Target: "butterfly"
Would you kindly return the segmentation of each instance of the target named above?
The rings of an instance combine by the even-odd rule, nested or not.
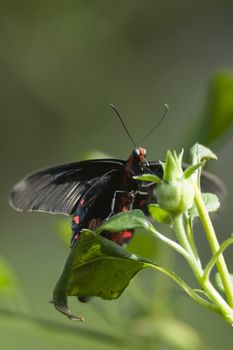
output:
[[[161,178],[163,175],[163,170],[159,161],[149,162],[146,159],[146,149],[142,147],[136,147],[132,151],[127,160],[113,159],[103,159],[89,160],[60,165],[41,170],[27,176],[14,186],[10,195],[10,203],[13,208],[22,211],[36,211],[68,215],[73,216],[71,228],[72,232],[71,247],[78,241],[83,228],[95,229],[102,221],[117,213],[134,209],[141,209],[147,214],[147,207],[149,203],[156,201],[156,186],[134,179],[134,176],[150,173],[154,174]],[[203,172],[201,182],[207,192],[221,192],[221,185],[218,179],[213,175],[207,172]],[[133,236],[133,230],[127,230],[122,232],[116,233],[104,232],[102,235],[120,245],[128,243]]]
[[[146,149],[142,147],[138,147],[129,132],[118,110],[114,105],[110,105],[116,113],[127,134],[135,146],[127,160],[111,159],[103,159],[89,160],[60,165],[38,171],[26,177],[13,187],[10,196],[10,203],[13,208],[22,211],[37,211],[69,215],[73,217],[71,228],[72,232],[71,239],[71,247],[77,242],[83,228],[95,229],[102,221],[117,213],[134,209],[142,209],[148,215],[147,208],[149,203],[156,201],[156,185],[152,184],[144,183],[133,178],[148,173],[150,173],[162,178],[163,174],[163,170],[160,161],[148,162],[146,159]],[[222,185],[219,179],[207,172],[202,172],[201,182],[206,191],[217,193],[222,193]],[[101,233],[107,238],[120,245],[127,244],[133,236],[133,229],[115,233],[106,232]],[[160,124],[165,118],[168,112],[168,107],[165,103],[165,112],[159,122],[148,132],[144,136],[141,142],[145,140]]]
[[[162,176],[162,169],[159,162],[148,163],[146,160],[146,150],[141,147],[134,149],[127,161],[115,159],[104,159],[90,160],[61,165],[36,172],[28,176],[15,185],[10,194],[10,203],[13,208],[22,211],[37,211],[69,215],[73,216],[72,225],[72,245],[78,239],[83,228],[94,228],[101,222],[108,217],[116,213],[136,208],[141,208],[146,211],[146,204],[150,201],[153,194],[153,189],[148,187],[143,188],[142,182],[137,181],[132,177],[146,173],[152,172],[158,175]],[[130,230],[120,234],[104,234],[120,245],[126,242],[133,236]]]

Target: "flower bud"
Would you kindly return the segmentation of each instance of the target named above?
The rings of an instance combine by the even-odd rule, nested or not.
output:
[[[160,207],[168,212],[174,216],[181,214],[188,209],[192,207],[194,199],[194,190],[192,185],[189,179],[181,178],[181,179],[170,182],[163,181],[162,183],[157,185],[157,189],[156,194],[158,203]]]

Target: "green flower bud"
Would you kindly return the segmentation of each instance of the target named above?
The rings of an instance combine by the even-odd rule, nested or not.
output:
[[[158,203],[160,207],[168,212],[174,216],[184,213],[188,209],[192,207],[194,199],[194,190],[192,185],[189,179],[181,178],[181,179],[170,182],[163,181],[162,183],[157,185],[157,189],[156,194]]]

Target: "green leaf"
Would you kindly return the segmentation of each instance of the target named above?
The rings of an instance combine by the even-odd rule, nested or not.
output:
[[[184,172],[183,176],[187,179],[188,178],[199,168],[200,168],[202,164],[200,161],[198,164],[189,166]]]
[[[205,144],[209,144],[214,141],[215,141],[225,134],[232,127],[233,119],[233,72],[218,72],[211,79],[208,93],[207,102],[207,107],[204,116],[202,120],[202,129],[201,134],[199,140]]]
[[[151,174],[145,174],[138,176],[134,176],[133,178],[137,180],[145,181],[155,183],[161,183],[162,181],[158,176]]]
[[[156,221],[161,223],[170,224],[172,220],[170,214],[165,210],[160,208],[158,204],[150,204],[148,207],[149,212],[152,218]]]
[[[199,303],[216,311],[216,307],[198,295],[180,278],[173,272],[154,263],[129,252],[113,242],[88,230],[83,230],[79,239],[71,251],[66,263],[62,274],[54,290],[53,297],[53,303],[57,310],[64,314],[70,319],[83,321],[85,319],[81,316],[77,316],[70,311],[67,304],[67,296],[98,296],[104,299],[115,299],[119,297],[127,286],[136,273],[145,268],[150,267],[163,273],[169,277],[174,281],[192,298]]]
[[[97,228],[96,233],[99,234],[104,231],[116,232],[120,232],[120,231],[133,229],[142,228],[148,228],[150,224],[142,211],[138,209],[120,213],[115,215],[104,221],[104,223]]]
[[[215,275],[215,280],[216,284],[220,291],[221,291],[225,292],[223,284],[219,273],[217,272]],[[229,274],[232,286],[233,286],[233,274],[231,273]]]
[[[207,95],[205,103],[205,107],[199,120],[196,124],[191,126],[191,130],[187,133],[188,137],[187,142],[187,146],[192,145],[197,139],[201,143],[205,145],[210,145],[217,141],[222,141],[223,137],[230,133],[233,123],[233,72],[229,72],[216,72],[210,80],[207,92]]]
[[[219,209],[220,205],[219,199],[218,198],[215,194],[209,193],[202,193],[202,197],[208,212],[215,212]],[[199,214],[196,206],[195,203],[194,203],[192,207],[188,210],[190,219],[192,220],[197,217],[199,216]]]
[[[135,255],[128,252],[118,245],[107,239],[88,230],[83,230],[81,234],[80,238],[71,251],[66,263],[62,274],[54,290],[53,301],[56,308],[72,320],[82,320],[84,319],[71,313],[67,306],[67,296],[98,296],[104,299],[114,299],[118,298],[129,283],[131,279],[137,272],[146,267],[145,261],[141,260]]]
[[[197,143],[193,145],[190,150],[191,161],[192,165],[195,165],[206,160],[216,160],[217,158],[217,156],[208,148],[200,144]]]

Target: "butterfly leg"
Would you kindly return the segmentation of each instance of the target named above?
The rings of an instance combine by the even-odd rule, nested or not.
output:
[[[121,191],[116,191],[114,194],[111,205],[111,212],[109,216],[113,216],[112,215],[122,211],[127,211],[132,209],[133,207],[134,197],[135,197],[133,192]]]
[[[111,205],[111,212],[109,216],[110,217],[117,213],[124,212],[131,210],[133,208],[134,196],[134,192],[120,191],[116,191],[114,194]],[[131,239],[132,239],[134,231],[132,230],[124,230],[126,231],[116,232],[103,232],[102,235],[112,241],[122,246],[128,244]]]

